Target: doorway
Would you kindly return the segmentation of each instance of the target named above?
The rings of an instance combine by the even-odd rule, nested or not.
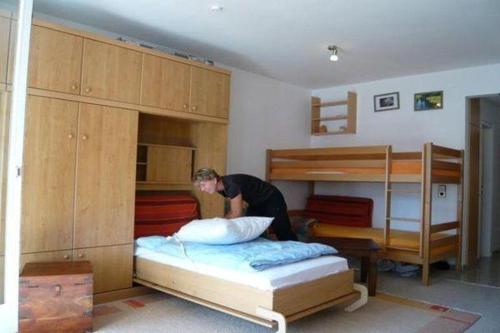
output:
[[[500,135],[499,131],[500,125],[500,95],[487,95],[468,99],[467,143],[468,159],[468,178],[467,185],[469,190],[468,203],[468,235],[467,258],[468,266],[474,266],[481,257],[491,257],[495,252],[500,250],[500,206],[493,204],[500,201],[500,176],[496,176],[500,173]]]

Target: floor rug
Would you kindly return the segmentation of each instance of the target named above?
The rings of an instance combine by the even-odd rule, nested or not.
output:
[[[331,308],[289,324],[287,332],[313,332],[317,333],[352,332],[377,332],[456,333],[463,332],[472,326],[479,319],[480,315],[465,311],[407,299],[386,294],[377,294],[377,297],[370,297],[368,304],[355,312],[347,313],[339,306]],[[256,333],[270,333],[275,331],[246,321],[178,298],[160,293],[155,293],[129,299],[97,305],[94,309],[94,330],[98,332],[167,332],[171,333],[184,332],[197,333],[218,332],[239,333],[243,332]]]

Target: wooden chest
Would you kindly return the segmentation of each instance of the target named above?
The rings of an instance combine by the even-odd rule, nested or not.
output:
[[[19,314],[19,332],[92,332],[93,282],[92,268],[89,261],[73,262],[29,263],[25,265],[20,277]]]

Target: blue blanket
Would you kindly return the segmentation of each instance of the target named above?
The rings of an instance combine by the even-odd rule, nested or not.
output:
[[[185,242],[180,242],[173,238],[168,238],[157,236],[150,236],[137,239],[138,245],[142,246],[154,251],[182,258],[187,258],[195,263],[201,263],[215,265],[224,268],[242,271],[261,271],[271,267],[292,263],[325,255],[329,255],[337,253],[334,248],[326,245],[314,243],[305,243],[294,241],[273,241],[263,238],[259,238],[250,242],[241,243],[229,245],[206,245],[197,243]]]

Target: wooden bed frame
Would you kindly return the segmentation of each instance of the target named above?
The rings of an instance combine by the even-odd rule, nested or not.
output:
[[[382,246],[381,256],[388,259],[422,265],[423,269],[422,281],[425,285],[429,284],[429,264],[451,257],[455,257],[457,270],[461,269],[461,246],[463,175],[463,151],[439,146],[429,143],[425,143],[421,152],[392,152],[391,145],[377,146],[317,148],[274,150],[267,150],[266,173],[266,181],[276,180],[313,181],[376,182],[385,183],[385,221],[383,230],[357,230],[345,231],[346,226],[341,236],[334,228],[327,225],[320,225],[313,229],[316,236],[333,237],[372,238]],[[457,221],[433,224],[431,218],[432,196],[432,184],[457,184]],[[399,192],[407,193],[418,192],[421,196],[421,219],[391,216],[391,196]],[[418,232],[401,231],[391,230],[391,221],[418,223]],[[392,183],[419,183],[421,188],[417,191],[392,188]],[[415,246],[404,246],[405,242],[414,243]]]
[[[368,296],[366,287],[353,283],[353,271],[350,270],[327,276],[311,281],[271,291],[265,291],[242,284],[148,260],[140,257],[135,257],[135,282],[142,285],[233,315],[270,328],[277,326],[277,332],[282,333],[286,332],[286,324],[293,321],[340,303],[352,303],[344,310],[353,311],[366,304]]]

